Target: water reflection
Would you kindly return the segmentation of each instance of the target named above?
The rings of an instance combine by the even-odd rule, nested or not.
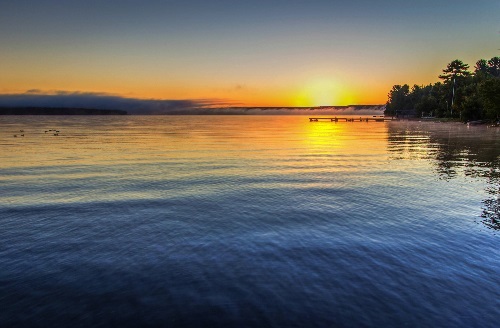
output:
[[[453,179],[462,176],[477,179],[484,179],[487,184],[485,191],[489,197],[483,200],[482,224],[491,229],[500,230],[500,129],[483,126],[477,127],[468,127],[462,124],[456,123],[412,122],[394,122],[389,124],[388,132],[389,150],[392,159],[422,159],[431,161],[439,177],[445,180]]]
[[[492,196],[491,197],[483,201],[484,205],[482,216],[484,219],[482,222],[489,228],[497,230],[500,230],[500,172],[498,158],[494,163],[494,167],[492,166],[489,171],[487,175],[488,186],[486,189],[487,193]]]

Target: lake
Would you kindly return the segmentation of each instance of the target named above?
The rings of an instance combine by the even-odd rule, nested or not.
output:
[[[288,327],[497,327],[500,319],[500,223],[498,218],[500,187],[500,129],[455,123],[411,122],[312,122],[301,116],[2,116],[0,122],[0,326],[148,326],[194,327],[205,326]]]

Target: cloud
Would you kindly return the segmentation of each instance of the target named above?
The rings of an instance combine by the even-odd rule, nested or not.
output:
[[[42,90],[38,89],[29,89],[31,90],[27,90],[26,93],[27,94],[39,94],[43,93]]]
[[[47,92],[37,89],[32,89],[20,94],[6,94],[0,95],[0,107],[42,107],[75,108],[110,109],[118,109],[127,111],[130,114],[142,114],[146,115],[157,114],[195,114],[199,111],[211,108],[234,105],[234,103],[228,101],[216,99],[191,99],[179,100],[149,99],[129,98],[103,93],[81,92],[74,92],[59,90]]]

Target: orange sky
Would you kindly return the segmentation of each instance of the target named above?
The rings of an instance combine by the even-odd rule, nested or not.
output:
[[[0,84],[0,94],[23,93],[33,88],[48,93],[58,90],[73,92],[93,92],[145,99],[219,99],[226,103],[241,106],[306,106],[368,104],[384,104],[393,84],[427,84],[437,81],[442,68],[457,57],[473,67],[477,60],[498,55],[500,25],[497,15],[500,5],[497,1],[484,0],[481,6],[471,2],[446,0],[439,3],[425,0],[418,4],[401,3],[396,5],[390,1],[373,2],[358,0],[348,4],[340,1],[320,1],[309,3],[290,1],[285,5],[258,1],[245,4],[226,1],[214,2],[190,1],[183,3],[151,1],[146,5],[139,2],[124,2],[77,1],[65,4],[57,1],[42,0],[27,7],[16,2],[0,4],[0,42],[2,46]]]

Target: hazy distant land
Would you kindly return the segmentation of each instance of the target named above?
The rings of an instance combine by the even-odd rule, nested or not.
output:
[[[173,106],[152,109],[147,107],[141,108],[132,108],[125,110],[108,109],[84,108],[46,107],[0,107],[0,115],[125,115],[129,114],[136,115],[381,115],[385,109],[385,105],[351,105],[347,106],[331,106],[309,107],[222,107],[218,108],[210,107],[197,107],[181,106],[177,107]]]
[[[4,107],[0,109],[0,115],[126,115],[128,112],[121,110],[109,110],[99,109],[79,108],[75,108],[33,107]]]
[[[196,109],[176,111],[174,110],[169,113],[174,114],[185,114],[214,115],[382,115],[385,109],[385,105],[350,105],[346,106],[329,106],[307,107],[233,107],[211,108],[198,108]]]
[[[381,115],[386,108],[386,104],[359,104],[343,106],[309,106],[305,107],[283,106],[243,106],[239,104],[217,99],[145,99],[125,97],[101,93],[88,93],[57,91],[51,94],[47,94],[39,90],[30,90],[21,94],[6,94],[0,95],[0,114],[9,115],[22,115],[22,113],[29,113],[29,115],[54,115],[52,111],[56,111],[57,115],[101,115],[105,113],[119,114],[114,111],[119,110],[131,115],[272,115]],[[101,111],[102,110],[110,110],[111,112]]]

